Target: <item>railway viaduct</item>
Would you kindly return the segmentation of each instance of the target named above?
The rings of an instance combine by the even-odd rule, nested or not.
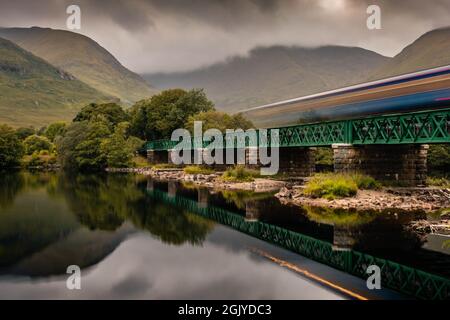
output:
[[[350,172],[358,172],[367,174],[382,182],[393,183],[403,186],[415,186],[425,184],[427,169],[427,155],[429,144],[442,143],[450,143],[450,108],[445,109],[364,117],[357,119],[320,122],[275,128],[279,130],[279,141],[280,173],[295,176],[305,177],[315,173],[315,157],[317,147],[331,147],[333,151],[334,171],[339,173]],[[153,164],[170,162],[170,154],[178,142],[167,140],[149,141],[146,145],[148,160]],[[257,145],[252,145],[246,140],[245,148],[246,158],[257,157]],[[209,145],[204,143],[202,148],[190,152],[202,152]]]

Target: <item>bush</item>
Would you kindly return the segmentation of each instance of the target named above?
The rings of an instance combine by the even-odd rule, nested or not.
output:
[[[332,167],[333,165],[333,151],[331,148],[327,147],[319,147],[318,149],[317,147],[316,159],[315,161],[316,165],[328,166]]]
[[[210,174],[214,173],[214,171],[210,169],[205,168],[198,166],[188,166],[184,168],[184,172],[187,174]]]
[[[17,137],[22,141],[26,139],[28,137],[32,135],[36,134],[36,132],[34,128],[30,127],[23,127],[17,129],[16,132]]]
[[[234,168],[230,168],[225,171],[222,176],[223,181],[236,182],[250,182],[255,180],[253,179],[259,176],[259,172],[255,170],[251,170],[247,169],[243,166],[235,166]]]
[[[323,198],[331,200],[337,198],[348,197],[356,195],[358,190],[358,186],[354,180],[350,176],[346,175],[336,174],[316,174],[307,183],[304,190],[304,194],[316,198]]]
[[[1,168],[18,166],[23,155],[23,146],[19,138],[14,130],[8,126],[4,125],[0,125],[0,166]]]
[[[51,142],[55,142],[55,139],[59,136],[63,136],[66,130],[67,125],[66,124],[65,122],[57,122],[50,124],[46,129],[43,136],[46,136]]]
[[[356,173],[351,175],[351,177],[355,182],[357,185],[359,189],[369,190],[373,190],[380,189],[381,187],[381,183],[377,181],[373,178],[369,176],[358,173]]]
[[[132,164],[134,168],[146,168],[150,166],[148,161],[147,158],[140,156],[134,156],[132,159]]]
[[[56,164],[57,162],[56,156],[53,154],[45,154],[45,152],[38,152],[40,153],[34,152],[31,156],[29,155],[24,157],[22,161],[22,166],[26,168],[41,167],[46,167],[51,166]]]
[[[34,135],[27,137],[24,141],[25,152],[27,155],[31,155],[36,152],[39,153],[39,152],[44,150],[50,153],[51,152],[55,149],[54,145],[50,141],[49,139],[43,136]]]
[[[445,145],[439,144],[437,145],[431,145],[428,151],[428,168],[431,172],[448,173],[450,170],[450,145]]]
[[[444,178],[428,177],[426,182],[428,186],[433,186],[446,188],[450,188],[450,180]]]

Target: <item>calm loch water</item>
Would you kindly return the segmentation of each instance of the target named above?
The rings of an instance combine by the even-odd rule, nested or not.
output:
[[[443,236],[421,236],[406,227],[409,222],[420,218],[433,219],[419,212],[414,213],[388,212],[384,214],[335,211],[313,208],[302,208],[282,205],[270,194],[256,194],[248,192],[214,192],[174,182],[164,183],[133,175],[71,175],[63,173],[17,173],[2,173],[0,184],[0,299],[274,299],[314,299],[403,298],[408,297],[388,289],[375,292],[368,290],[357,269],[366,265],[356,259],[381,258],[376,263],[387,263],[393,268],[400,264],[435,277],[438,281],[450,279],[450,251],[447,238]],[[66,285],[68,265],[78,265],[82,271],[82,290],[68,290]],[[447,297],[441,289],[440,298]]]

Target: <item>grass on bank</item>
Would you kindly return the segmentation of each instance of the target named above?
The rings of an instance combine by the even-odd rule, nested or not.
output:
[[[191,165],[193,166],[188,166],[183,169],[185,174],[204,174],[202,175],[213,174],[214,172],[214,170],[199,166]]]
[[[142,156],[134,156],[132,159],[133,167],[136,168],[146,168],[150,167],[150,165],[147,159],[148,158],[146,158]]]
[[[159,169],[174,169],[181,168],[178,166],[173,164],[165,163],[159,163],[161,164],[156,164],[151,166],[153,170],[154,169],[156,170]]]
[[[382,185],[374,179],[372,177],[360,174],[345,174],[323,173],[317,173],[306,184],[303,193],[308,196],[315,198],[324,198],[330,200],[337,199],[335,198],[354,197],[359,189],[379,189]]]
[[[243,166],[240,165],[233,167],[226,170],[221,177],[223,181],[230,182],[250,182],[254,181],[254,179],[260,176],[259,171],[255,170],[247,169]]]
[[[432,186],[446,188],[450,188],[450,180],[446,178],[442,177],[428,177],[426,183],[428,186]]]

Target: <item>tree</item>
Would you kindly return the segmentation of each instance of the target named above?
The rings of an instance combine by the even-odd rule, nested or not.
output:
[[[443,173],[447,175],[450,170],[450,145],[438,144],[436,145],[431,145],[428,154],[428,166],[429,170],[435,173]]]
[[[55,148],[53,144],[45,137],[44,136],[32,135],[25,139],[23,143],[25,148],[25,152],[28,156],[36,152],[37,153],[44,150],[45,151],[52,152]]]
[[[15,131],[10,127],[6,125],[0,125],[0,167],[4,168],[17,166],[20,162],[21,158],[23,155],[23,146]]]
[[[105,168],[107,164],[107,160],[106,155],[101,148],[102,142],[109,137],[111,133],[107,122],[99,120],[101,121],[92,121],[88,123],[86,135],[84,139],[75,147],[75,158],[76,168],[83,171],[99,170]]]
[[[108,167],[119,168],[128,167],[131,165],[133,153],[132,146],[128,142],[125,136],[127,130],[129,125],[128,123],[120,123],[116,128],[114,132],[109,139],[104,140],[101,146],[101,151],[105,154]]]
[[[99,116],[103,117],[108,121],[110,128],[114,127],[116,125],[121,122],[129,121],[129,115],[124,111],[122,107],[115,103],[111,103],[101,104],[92,103],[82,108],[82,109],[73,120],[74,122],[87,121],[91,121]]]
[[[187,91],[180,89],[173,89],[164,91],[157,95],[155,95],[150,99],[140,101],[135,104],[130,112],[131,120],[130,133],[133,135],[145,140],[153,140],[166,138],[170,138],[172,133],[175,129],[182,128],[189,117],[200,112],[204,112],[214,110],[214,106],[212,102],[208,100],[203,90],[195,90]]]
[[[88,124],[87,120],[82,122],[75,122],[69,125],[64,135],[56,138],[56,144],[58,156],[59,161],[62,167],[66,169],[77,169],[76,154],[75,149],[80,143],[86,139],[87,132],[88,128]]]
[[[100,118],[90,122],[86,121],[80,122],[75,122],[68,126],[67,130],[64,136],[59,138],[56,140],[58,155],[60,163],[64,168],[69,169],[86,171],[99,170],[106,167],[106,155],[102,152],[101,147],[102,142],[109,137],[111,133],[107,121]]]
[[[65,131],[67,126],[65,122],[57,122],[50,124],[46,129],[43,136],[45,136],[52,142],[54,142],[57,136],[61,136],[64,135]]]
[[[192,116],[190,116],[186,122],[185,127],[193,134],[194,121],[201,121],[203,130],[205,131],[213,128],[218,129],[225,134],[226,129],[241,129],[246,130],[254,127],[253,123],[242,116],[242,114],[229,115],[225,113],[216,111],[208,111],[206,112],[202,112]]]
[[[21,127],[16,130],[16,134],[18,138],[22,141],[26,139],[28,137],[32,135],[36,134],[36,130],[34,128],[30,127]]]

